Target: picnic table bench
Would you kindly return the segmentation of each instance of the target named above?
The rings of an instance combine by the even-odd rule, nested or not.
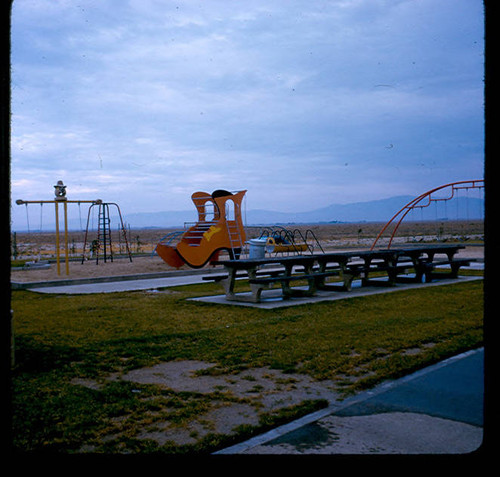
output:
[[[215,273],[208,275],[202,277],[202,280],[206,281],[210,281],[219,282],[228,278],[228,272],[224,273]],[[256,276],[275,276],[283,272],[283,269],[278,269],[272,268],[274,269],[258,269],[256,272]],[[242,270],[236,272],[234,276],[236,280],[237,279],[248,278],[248,273],[246,270]]]
[[[227,300],[259,302],[263,291],[271,289],[278,283],[281,287],[281,295],[283,299],[299,296],[314,296],[318,290],[351,291],[353,279],[361,278],[361,286],[394,286],[399,282],[411,281],[416,282],[429,281],[443,276],[456,278],[460,267],[468,264],[474,259],[455,259],[454,256],[464,245],[442,245],[444,246],[412,247],[400,249],[347,251],[305,255],[278,256],[255,259],[223,260],[214,263],[224,267],[225,273],[208,275],[202,279],[219,282],[223,285]],[[236,278],[248,278],[251,294],[235,293],[234,287]],[[450,273],[435,272],[435,268],[448,264],[451,269]],[[435,256],[445,254],[447,258],[443,260],[434,260]],[[301,287],[292,287],[292,282],[300,282]],[[411,271],[415,272],[413,278],[406,275]],[[328,281],[332,277],[336,277],[335,281]]]
[[[468,266],[476,260],[472,258],[455,258],[456,253],[461,249],[466,248],[462,245],[436,245],[438,246],[418,247],[414,247],[399,249],[400,256],[400,260],[407,260],[414,270],[415,274],[414,278],[408,277],[402,277],[398,276],[397,281],[401,282],[406,281],[423,282],[421,281],[429,282],[437,278],[457,278],[459,269],[463,266]],[[447,265],[450,267],[450,272],[437,272],[434,270]],[[446,259],[435,259],[435,255],[442,255],[446,255]]]

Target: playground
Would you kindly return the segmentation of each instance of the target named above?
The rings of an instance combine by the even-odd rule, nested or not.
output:
[[[42,293],[14,288],[12,299],[14,338],[14,431],[16,448],[27,450],[78,453],[117,453],[210,454],[383,383],[483,344],[483,292],[484,234],[482,221],[401,222],[393,247],[452,246],[456,257],[480,266],[460,268],[460,277],[399,287],[379,287],[375,294],[341,293],[335,301],[306,303],[275,309],[229,306],[202,300],[223,293],[219,283],[201,280],[204,276],[225,270],[205,254],[197,263],[169,264],[153,253],[161,238],[177,232],[158,229],[130,230],[129,251],[105,261],[90,257],[81,261],[81,250],[67,261],[68,273],[62,273],[52,255],[42,267],[25,265],[44,249],[53,250],[54,233],[17,234],[18,266],[11,274],[12,282],[23,283],[105,278],[198,275],[197,283],[99,294],[99,282],[93,294]],[[384,224],[333,224],[287,225],[285,237],[312,237],[313,254],[345,253],[362,250],[371,256],[370,248]],[[222,243],[222,247],[241,248],[237,253],[217,254],[217,261],[248,261],[250,253],[243,242],[270,237],[269,227],[245,227],[245,240]],[[311,251],[280,250],[279,255],[297,259]],[[235,292],[248,292],[248,280],[236,281]],[[81,243],[81,236],[68,231],[67,244]],[[210,224],[201,235],[215,236],[218,225]],[[272,230],[284,232],[277,225]],[[183,234],[194,230],[186,227]]]
[[[234,260],[282,255],[312,255],[354,247],[361,249],[390,248],[393,243],[400,245],[484,241],[484,220],[469,218],[469,207],[466,199],[466,220],[460,219],[458,206],[456,220],[450,219],[446,205],[453,201],[460,205],[459,194],[464,191],[468,195],[470,189],[484,195],[484,180],[452,182],[423,193],[402,208],[386,224],[333,224],[334,228],[322,225],[265,225],[257,227],[245,223],[243,206],[246,190],[229,192],[220,188],[210,193],[198,191],[190,196],[199,217],[195,223],[185,222],[182,229],[168,230],[152,229],[152,237],[126,227],[118,204],[101,200],[67,200],[65,186],[61,180],[55,186],[55,197],[51,200],[16,200],[17,205],[24,206],[26,211],[27,233],[12,232],[11,249],[13,264],[18,269],[50,268],[49,261],[55,257],[58,275],[62,274],[61,262],[64,258],[65,274],[69,275],[70,262],[78,258],[82,265],[93,260],[96,265],[124,257],[131,263],[134,252],[138,256],[149,254],[160,257],[167,266],[176,269],[186,268],[199,269],[229,259]],[[55,206],[55,234],[43,232],[43,204]],[[81,229],[73,232],[68,225],[68,208],[70,204],[77,205]],[[30,208],[39,206],[39,228],[34,230],[30,224]],[[82,222],[82,204],[89,204],[85,229]],[[435,210],[435,220],[424,220],[423,211]],[[62,231],[59,217],[61,208],[65,212]],[[115,230],[113,230],[110,210],[115,210]],[[416,211],[420,211],[420,220],[415,220]],[[479,202],[479,213],[485,207]],[[438,212],[438,205],[444,205],[444,209]]]
[[[174,232],[174,229],[130,229],[129,236],[129,243],[133,259],[131,263],[124,254],[117,254],[114,261],[101,261],[97,265],[95,260],[87,260],[82,264],[81,259],[84,231],[69,231],[70,278],[84,278],[143,273],[155,273],[167,270],[175,270],[153,254],[159,238]],[[468,254],[472,257],[483,257],[484,222],[479,220],[437,222],[431,221],[402,223],[399,232],[399,243],[406,245],[424,242],[435,243],[442,238],[466,245]],[[18,232],[16,235],[18,251],[18,266],[14,272],[13,279],[23,281],[53,280],[59,278],[68,278],[63,274],[58,276],[54,249],[55,239],[55,231],[43,232]],[[308,230],[312,230],[325,251],[361,249],[368,249],[384,224],[380,223],[331,223],[333,224],[287,225],[287,228],[298,229],[304,233]],[[49,261],[49,267],[25,269],[21,266],[26,262],[38,260],[41,250],[41,260]],[[246,229],[249,238],[258,237],[264,227],[253,226]],[[178,270],[189,270],[190,266],[184,265]]]

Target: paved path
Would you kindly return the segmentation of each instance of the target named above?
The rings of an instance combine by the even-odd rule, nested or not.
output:
[[[60,284],[55,283],[29,286],[28,290],[39,293],[70,294],[82,294],[105,293],[145,290],[154,290],[171,287],[201,283],[207,283],[202,278],[203,274],[176,275],[135,279],[129,279],[125,277],[116,277],[115,281],[111,276],[105,280],[97,280],[93,282],[89,280],[69,280]],[[438,286],[466,281],[480,280],[484,277],[470,276],[460,276],[454,279],[442,279],[429,283],[403,283],[390,287],[361,287],[359,279],[353,282],[353,288],[351,292],[318,292],[316,296],[295,298],[288,300],[283,300],[279,298],[264,300],[260,303],[228,301],[223,294],[194,298],[190,300],[235,306],[244,306],[268,309],[327,301],[391,292],[408,289],[432,286]],[[280,296],[280,290],[276,291]]]
[[[173,277],[154,278],[131,280],[120,280],[104,282],[59,285],[29,288],[32,292],[47,293],[72,294],[107,293],[128,291],[147,290],[177,286],[193,284],[202,282],[201,275],[180,275]]]
[[[479,349],[465,353],[424,369],[409,376],[383,385],[326,409],[310,415],[250,440],[219,452],[217,454],[461,454],[474,452],[481,447],[483,439],[484,355],[484,349]]]

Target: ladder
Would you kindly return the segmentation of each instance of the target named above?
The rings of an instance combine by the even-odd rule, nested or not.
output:
[[[97,265],[99,262],[99,256],[102,255],[105,263],[109,259],[113,261],[112,235],[111,232],[111,222],[109,209],[109,205],[115,206],[119,215],[121,226],[121,230],[130,262],[132,262],[132,258],[120,209],[116,203],[105,203],[100,201],[92,204],[89,208],[82,257],[82,264],[84,263],[85,257],[85,253],[89,228],[89,222],[92,208],[98,204],[97,238],[93,242],[94,246],[93,249],[95,253],[96,261]]]
[[[112,263],[113,259],[113,255],[111,235],[110,221],[109,212],[109,208],[107,203],[99,204],[98,221],[97,246],[96,257],[96,263],[98,263],[101,249],[103,253],[104,262],[106,263],[109,250],[109,256]]]
[[[237,220],[231,220],[227,219],[226,222],[227,229],[230,246],[230,250],[229,253],[232,260],[238,259],[242,249],[243,245],[241,239],[243,235],[239,224]],[[239,210],[239,204],[235,204],[235,208],[236,206]]]
[[[230,247],[227,251],[229,254],[230,259],[235,259],[235,250],[237,247],[236,242],[238,237],[237,237],[234,231],[234,224],[230,224],[227,220],[226,223],[227,236],[229,240]]]

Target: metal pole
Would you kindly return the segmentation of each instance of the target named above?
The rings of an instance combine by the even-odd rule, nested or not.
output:
[[[106,245],[107,239],[106,234],[107,230],[106,225],[107,227],[106,219],[107,205],[103,203],[103,207],[102,211],[103,211],[102,217],[103,225],[102,223],[103,229],[103,247],[104,261],[106,264],[107,258],[107,249]]]
[[[65,236],[65,263],[66,275],[69,275],[69,269],[68,248],[68,235],[67,214],[67,202],[64,202],[64,216]]]
[[[60,275],[60,257],[59,252],[60,254],[59,247],[59,223],[58,206],[58,202],[53,202],[55,203],[55,207],[56,235],[56,254],[57,270],[57,274]]]

